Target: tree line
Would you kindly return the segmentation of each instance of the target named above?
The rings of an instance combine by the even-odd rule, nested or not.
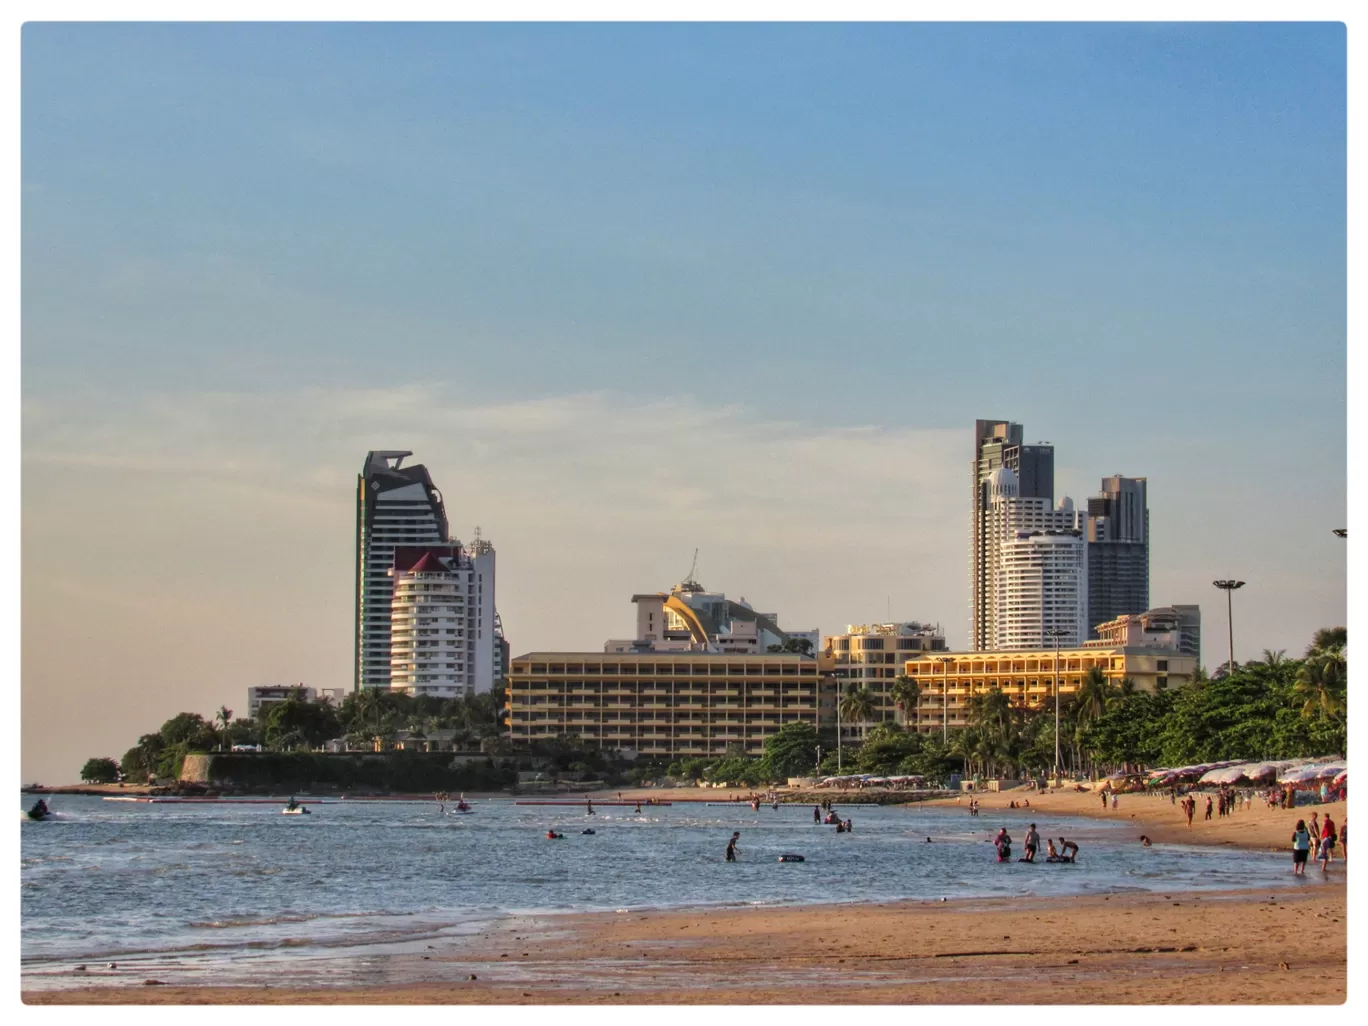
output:
[[[88,760],[82,770],[82,780],[108,783],[120,777],[141,782],[151,777],[178,777],[185,754],[228,751],[235,745],[259,746],[270,752],[308,752],[339,738],[352,747],[386,748],[401,730],[416,738],[438,730],[453,730],[455,747],[477,750],[483,742],[503,739],[502,712],[505,695],[501,687],[489,693],[446,699],[429,696],[410,696],[381,689],[367,689],[347,695],[340,705],[305,699],[303,689],[296,689],[286,700],[265,705],[257,717],[235,717],[230,709],[221,706],[211,717],[185,711],[167,720],[157,731],[142,735],[120,760],[97,758]]]

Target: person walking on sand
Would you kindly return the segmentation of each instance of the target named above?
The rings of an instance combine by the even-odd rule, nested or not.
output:
[[[1111,796],[1111,808],[1114,812],[1118,806],[1118,792],[1113,792]]]
[[[1292,838],[1294,875],[1303,876],[1305,865],[1309,857],[1311,845],[1311,838],[1304,821],[1299,819],[1296,824]]]
[[[737,831],[732,834],[726,848],[725,861],[730,862],[737,861],[737,850],[736,845],[741,833]]]
[[[1195,800],[1189,795],[1184,802],[1184,807],[1186,818],[1186,822],[1189,829],[1191,828],[1195,810]]]
[[[1108,805],[1108,798],[1107,794],[1104,790],[1101,794],[1102,807],[1105,812]]]
[[[1209,821],[1212,819],[1213,807],[1213,802],[1212,798],[1209,794],[1206,800],[1204,821]]]
[[[1039,836],[1036,828],[1036,824],[1032,823],[1024,838],[1025,858],[1025,862],[1034,863],[1039,843]]]

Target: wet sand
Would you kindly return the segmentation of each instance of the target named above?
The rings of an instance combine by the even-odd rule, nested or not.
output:
[[[1299,887],[1270,893],[1121,895],[1066,899],[1031,899],[777,909],[735,909],[571,916],[506,923],[460,949],[434,952],[411,982],[384,986],[191,988],[147,985],[140,980],[74,991],[25,994],[33,1004],[900,1004],[1145,1004],[1342,1003],[1346,992],[1345,890],[1340,872],[1323,882],[1317,872]]]

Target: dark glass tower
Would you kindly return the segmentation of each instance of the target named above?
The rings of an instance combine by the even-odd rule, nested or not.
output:
[[[1088,546],[1088,638],[1098,639],[1097,626],[1123,615],[1138,615],[1149,610],[1149,568],[1147,479],[1115,476],[1102,479],[1101,494],[1088,498],[1089,527]]]
[[[401,467],[403,459],[413,454],[408,451],[370,451],[358,480],[356,525],[355,659],[354,691],[366,687],[390,687],[391,604],[394,584],[390,575],[397,546],[430,546],[448,543],[448,524],[442,497],[424,466]]]

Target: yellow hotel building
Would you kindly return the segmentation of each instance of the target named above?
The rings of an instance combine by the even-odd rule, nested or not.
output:
[[[572,733],[601,748],[633,749],[643,756],[696,757],[725,755],[729,745],[740,745],[749,756],[763,755],[763,741],[785,724],[798,721],[818,725],[820,676],[817,659],[794,654],[743,654],[687,652],[588,653],[580,652],[534,652],[512,659],[507,679],[508,697],[506,707],[511,742],[522,744]]]
[[[1053,649],[992,652],[930,653],[907,659],[904,672],[921,686],[916,727],[921,733],[941,732],[947,708],[949,728],[965,727],[968,696],[995,688],[1003,690],[1017,707],[1035,708],[1053,701],[1056,653]],[[1111,682],[1131,678],[1139,690],[1156,691],[1189,683],[1197,665],[1197,657],[1166,648],[1114,646],[1093,642],[1084,646],[1059,650],[1057,671],[1061,697],[1077,691],[1087,670],[1098,667]]]

